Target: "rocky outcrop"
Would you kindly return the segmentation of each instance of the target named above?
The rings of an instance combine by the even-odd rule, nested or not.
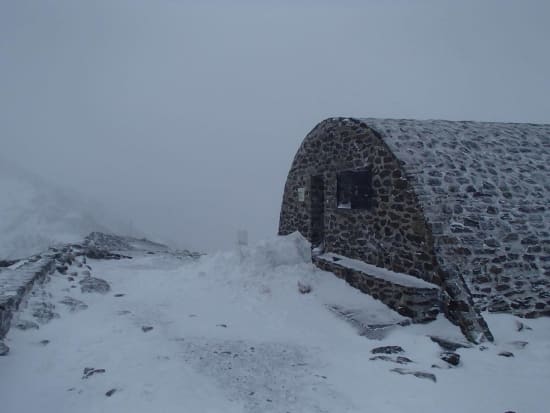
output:
[[[14,312],[18,309],[25,296],[31,289],[35,282],[42,282],[50,272],[54,271],[55,267],[55,259],[56,253],[49,251],[48,253],[32,257],[25,263],[16,269],[5,269],[0,272],[0,339],[4,338],[10,327]]]
[[[44,253],[21,260],[0,261],[0,340],[6,335],[11,326],[13,316],[35,283],[45,282],[47,276],[57,271],[66,276],[73,282],[78,272],[69,270],[71,266],[84,267],[78,271],[85,277],[80,281],[81,291],[87,293],[99,293],[104,294],[110,291],[110,285],[103,279],[91,276],[90,268],[86,263],[86,259],[121,259],[130,258],[129,253],[146,253],[167,252],[178,258],[195,259],[200,257],[200,253],[170,251],[168,247],[148,240],[93,232],[83,242],[50,248]],[[38,323],[46,323],[59,316],[55,309],[55,304],[43,301],[32,302],[32,314]],[[70,311],[84,310],[88,306],[83,302],[70,297],[65,297],[60,303],[69,307]],[[39,328],[35,322],[21,320],[16,324],[19,329]],[[19,262],[16,268],[7,268]],[[127,251],[128,254],[120,254]]]
[[[110,291],[110,286],[108,282],[102,279],[94,277],[88,276],[79,282],[81,286],[81,293],[96,293],[105,294]]]

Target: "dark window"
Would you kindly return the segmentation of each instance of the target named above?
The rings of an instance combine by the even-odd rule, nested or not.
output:
[[[357,171],[346,171],[340,172],[337,176],[337,207],[343,209],[369,209],[373,204],[373,193],[371,183],[371,173],[367,170],[361,170]]]

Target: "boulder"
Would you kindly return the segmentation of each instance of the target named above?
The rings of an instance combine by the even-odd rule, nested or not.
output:
[[[371,357],[370,360],[379,360],[391,362],[399,364],[407,364],[412,362],[412,360],[406,357],[402,356],[393,357],[385,355],[379,355],[377,356]]]
[[[66,305],[68,308],[70,312],[75,312],[83,310],[88,308],[88,305],[84,303],[84,302],[66,295],[63,300],[59,301],[62,304]]]
[[[462,342],[446,339],[436,336],[429,336],[430,339],[434,342],[438,344],[443,350],[447,350],[448,351],[453,352],[460,348],[470,348],[471,346],[470,344]]]
[[[15,327],[21,330],[38,329],[39,329],[39,325],[36,323],[32,321],[26,320],[19,320],[16,324],[15,322]]]
[[[99,369],[87,367],[88,368],[84,368],[83,373],[82,379],[87,379],[93,375],[96,374],[101,373],[105,373],[106,371],[106,370],[101,368]]]
[[[372,355],[373,354],[394,354],[403,353],[404,351],[402,347],[398,346],[384,346],[382,347],[378,347],[371,350]]]
[[[418,378],[421,378],[430,380],[434,382],[438,381],[437,380],[435,375],[434,374],[420,371],[416,371],[403,368],[395,368],[390,370],[390,371],[395,372],[399,374],[406,375],[412,375]]]
[[[460,362],[460,355],[454,352],[442,352],[440,356],[441,359],[449,364],[454,366],[458,366]]]
[[[81,289],[81,293],[98,293],[105,294],[110,291],[110,286],[108,282],[102,279],[94,277],[88,276],[80,281]]]
[[[54,311],[55,307],[52,303],[40,302],[32,305],[32,315],[39,323],[44,324],[50,321],[55,318],[59,318],[59,314]]]

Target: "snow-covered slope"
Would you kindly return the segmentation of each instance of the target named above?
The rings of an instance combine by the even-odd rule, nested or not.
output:
[[[461,357],[457,368],[441,360],[442,349],[427,336],[436,334],[461,343],[460,331],[443,318],[426,325],[403,325],[403,318],[377,301],[361,293],[329,273],[318,270],[309,260],[309,245],[297,233],[250,248],[193,259],[181,259],[168,252],[142,252],[127,260],[99,261],[78,257],[64,275],[56,272],[50,283],[37,287],[26,308],[20,312],[5,342],[12,350],[0,360],[0,411],[12,412],[238,412],[301,412],[305,413],[386,412],[546,412],[549,402],[550,319],[528,320],[522,324],[512,315],[486,315],[495,336],[495,343],[455,350]],[[81,292],[82,282],[88,272],[109,282],[111,290],[103,294]],[[376,339],[368,339],[357,326],[389,325]],[[401,354],[375,353],[380,346],[402,346]]]
[[[110,214],[103,212],[102,207],[89,202],[82,201],[76,196],[53,186],[13,164],[0,158],[0,259],[21,258],[41,251],[54,244],[80,241],[84,236],[93,231],[128,233],[135,233],[129,224],[110,219]]]

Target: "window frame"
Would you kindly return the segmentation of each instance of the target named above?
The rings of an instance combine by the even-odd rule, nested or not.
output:
[[[364,169],[346,170],[339,171],[336,175],[336,209],[341,210],[368,210],[372,208],[374,204],[374,192],[372,186],[372,172],[369,167]]]

